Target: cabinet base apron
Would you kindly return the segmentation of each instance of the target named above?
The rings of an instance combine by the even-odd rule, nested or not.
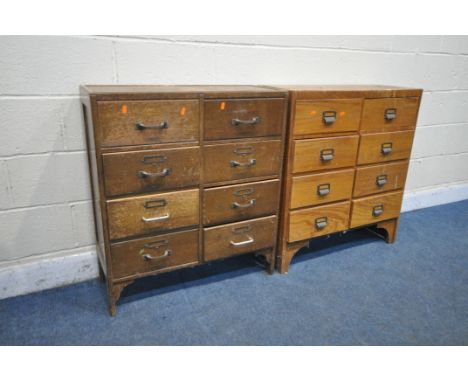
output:
[[[282,274],[288,274],[290,264],[293,258],[300,249],[305,248],[310,248],[311,242],[313,248],[313,239],[290,243],[285,243],[281,249],[277,257],[277,270]],[[359,227],[355,229],[365,228],[370,232],[383,239],[389,244],[395,243],[399,219],[395,218],[377,223],[371,226],[365,227]]]

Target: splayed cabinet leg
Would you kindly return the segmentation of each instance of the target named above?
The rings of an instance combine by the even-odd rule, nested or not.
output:
[[[284,244],[279,257],[278,266],[278,271],[283,274],[288,273],[290,263],[293,257],[301,248],[305,247],[309,248],[309,241],[301,241],[293,243]]]
[[[124,288],[131,284],[134,281],[128,281],[130,282],[126,282],[115,284],[113,284],[109,283],[108,292],[108,298],[109,312],[111,316],[115,316],[116,312],[116,304],[119,299]]]
[[[384,221],[377,223],[375,227],[368,228],[370,231],[374,233],[378,236],[383,238],[387,243],[394,243],[396,239],[397,230],[399,218]]]

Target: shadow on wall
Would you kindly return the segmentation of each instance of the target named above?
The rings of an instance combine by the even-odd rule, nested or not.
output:
[[[23,102],[20,106],[11,104],[16,113],[20,112],[24,115],[18,119],[28,126],[27,134],[22,134],[18,126],[5,126],[7,136],[13,144],[17,143],[14,151],[24,154],[27,149],[34,154],[13,156],[5,160],[10,181],[10,205],[0,218],[0,229],[3,239],[0,245],[0,261],[9,261],[52,252],[71,249],[94,244],[94,232],[90,199],[89,172],[85,147],[85,138],[81,115],[81,104],[78,97],[56,99],[53,103],[49,99],[41,100],[31,100],[35,107],[31,110],[30,103],[23,100],[14,102]],[[18,130],[20,137],[8,137],[10,128],[13,135]]]

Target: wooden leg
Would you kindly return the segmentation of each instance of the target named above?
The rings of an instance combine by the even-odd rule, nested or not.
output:
[[[256,261],[258,265],[265,266],[266,270],[270,275],[273,274],[275,266],[275,261],[274,250],[271,248],[266,250],[255,253],[255,257],[261,256],[264,257],[260,260]]]
[[[125,282],[117,284],[112,284],[109,282],[108,298],[109,302],[109,312],[111,316],[115,316],[116,314],[116,304],[119,299],[124,288],[131,284],[134,280],[126,282]]]
[[[305,247],[309,248],[309,241],[301,241],[296,243],[284,244],[279,257],[278,266],[278,271],[283,274],[287,274],[288,272],[290,263],[293,257],[301,248]]]
[[[399,219],[397,217],[396,219],[388,220],[380,222],[376,224],[375,228],[370,228],[369,230],[382,237],[380,234],[381,230],[385,231],[385,235],[383,236],[385,240],[388,243],[394,243],[396,239],[396,236]]]

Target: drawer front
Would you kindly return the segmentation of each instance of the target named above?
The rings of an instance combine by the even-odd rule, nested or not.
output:
[[[199,241],[198,230],[187,231],[155,236],[149,238],[132,240],[111,244],[112,271],[115,278],[120,278],[137,275],[143,275],[147,273],[165,269],[170,270],[178,267],[197,264],[198,262]]]
[[[123,198],[107,201],[108,221],[110,240],[116,239],[172,229],[193,226],[199,224],[199,189],[155,194],[144,196]]]
[[[405,162],[393,163],[382,165],[361,167],[356,170],[356,178],[353,195],[354,197],[358,197],[389,191],[400,189],[404,188],[408,167],[408,163],[406,160]]]
[[[253,183],[244,183],[240,185],[220,187],[204,190],[203,201],[203,224],[208,225],[219,224],[241,220],[250,219],[255,217],[271,215],[276,213],[278,204],[280,190],[279,190],[279,180],[266,181]]]
[[[109,196],[113,196],[127,194],[137,192],[149,192],[153,191],[194,186],[199,184],[200,170],[200,150],[197,146],[188,148],[183,148],[164,150],[150,150],[103,154],[104,177],[106,193]]]
[[[361,127],[361,131],[370,132],[376,132],[391,131],[407,129],[415,129],[419,103],[419,98],[383,98],[381,99],[368,99],[364,101]]]
[[[204,140],[217,140],[233,138],[256,137],[281,135],[285,109],[285,99],[222,99],[218,100],[210,100],[204,102]]]
[[[275,243],[275,239],[276,217],[265,217],[241,222],[228,224],[204,229],[204,257],[207,261],[262,249],[273,247]]]
[[[272,141],[254,142],[234,144],[224,144],[208,146],[204,146],[204,183],[211,183],[250,178],[261,176],[278,175],[280,170],[280,161],[282,156],[281,147],[281,142],[279,141]]]
[[[354,178],[354,170],[346,170],[310,175],[293,177],[292,182],[292,186],[290,208],[298,208],[332,202],[351,198]]]
[[[366,164],[391,161],[396,160],[407,159],[410,157],[414,133],[414,131],[405,131],[401,132],[385,133],[376,134],[362,135],[360,145],[358,159],[358,164]]]
[[[402,203],[403,191],[394,192],[375,196],[367,197],[355,200],[353,202],[352,214],[350,227],[352,228],[364,225],[368,225],[377,222],[398,217],[400,215],[401,203]]]
[[[110,101],[102,101],[98,102],[99,127],[101,132],[101,146],[119,146],[176,142],[199,141],[199,100],[161,100],[159,101],[124,101],[120,102]]]
[[[361,99],[350,99],[348,100],[341,100],[305,101],[297,101],[294,123],[294,135],[315,134],[333,133],[338,132],[357,131],[359,128],[361,109]]]
[[[350,208],[350,202],[343,202],[326,206],[316,207],[295,211],[289,212],[289,223],[288,242],[293,242],[303,240],[345,230],[348,229]]]
[[[293,173],[298,173],[312,171],[324,170],[337,168],[355,166],[359,136],[350,136],[348,137],[326,138],[300,140],[294,142],[294,154]]]

